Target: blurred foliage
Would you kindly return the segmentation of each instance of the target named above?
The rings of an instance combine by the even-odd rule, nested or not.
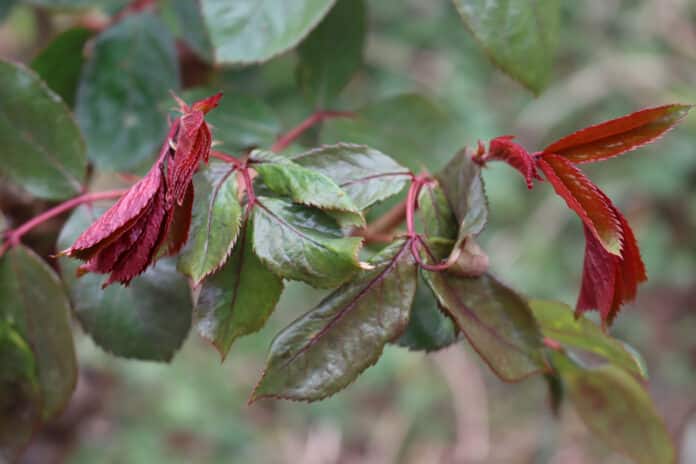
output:
[[[286,287],[279,306],[262,332],[238,341],[221,367],[211,347],[192,335],[170,365],[118,360],[103,353],[86,337],[78,336],[78,356],[84,371],[73,404],[57,427],[68,431],[62,435],[42,434],[26,454],[26,462],[114,463],[239,462],[462,462],[479,452],[483,462],[586,462],[621,463],[627,461],[593,440],[569,408],[564,408],[558,425],[543,401],[543,378],[534,378],[514,387],[499,383],[480,362],[468,361],[466,348],[460,345],[430,357],[389,346],[379,363],[342,394],[316,404],[265,401],[248,408],[244,403],[266,355],[271,336],[320,299],[321,292],[294,282]],[[406,0],[400,4],[368,0],[368,32],[364,67],[335,102],[334,109],[359,109],[372,102],[414,92],[434,96],[441,111],[454,115],[456,129],[442,136],[443,147],[471,144],[498,135],[512,133],[530,150],[579,127],[633,111],[640,107],[675,101],[696,102],[696,6],[687,0],[593,0],[561,3],[561,34],[549,86],[536,98],[492,66],[464,28],[450,1]],[[588,169],[588,174],[614,199],[634,227],[650,277],[635,303],[619,316],[614,332],[645,354],[657,407],[672,432],[679,433],[693,408],[696,379],[696,164],[693,141],[696,134],[696,118],[692,115],[681,128],[658,144]],[[536,298],[555,298],[572,304],[577,294],[582,262],[581,225],[544,183],[528,192],[521,177],[507,166],[494,164],[484,173],[491,213],[480,243],[489,254],[494,272],[502,280]],[[211,85],[227,90],[226,104],[237,94],[254,101],[249,120],[260,119],[259,138],[268,137],[265,127],[292,126],[313,110],[295,84],[296,52],[279,55],[263,67],[212,69]],[[6,11],[0,6],[0,56],[29,63],[50,37],[74,25],[70,16],[60,16],[50,30],[42,13],[20,4]],[[452,153],[439,147],[421,152],[411,163],[437,169]],[[97,392],[96,408],[76,425],[68,421],[72,410],[89,399],[90,387]],[[103,0],[108,12],[118,2]],[[46,455],[52,447],[68,451]],[[170,75],[170,86],[176,87],[178,77]],[[693,447],[693,435],[681,445]],[[335,127],[327,131],[360,129]]]

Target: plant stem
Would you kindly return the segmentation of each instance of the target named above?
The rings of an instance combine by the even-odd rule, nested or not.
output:
[[[286,148],[302,135],[306,131],[315,125],[325,120],[334,118],[345,117],[353,117],[354,113],[350,112],[334,111],[317,111],[288,132],[280,136],[271,147],[271,151],[276,152],[282,151]]]
[[[59,204],[31,219],[15,229],[7,231],[5,235],[6,241],[0,248],[0,255],[4,254],[7,249],[18,244],[22,236],[43,223],[82,204],[89,203],[100,200],[119,198],[129,190],[127,189],[116,190],[92,193],[88,193],[78,196]]]

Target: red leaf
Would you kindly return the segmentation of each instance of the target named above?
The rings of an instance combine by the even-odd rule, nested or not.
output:
[[[533,157],[519,144],[512,142],[513,136],[501,136],[490,141],[488,152],[481,158],[473,158],[478,162],[484,162],[490,160],[500,160],[506,162],[521,173],[525,178],[528,189],[533,189],[533,179],[541,179],[538,175]]]
[[[687,115],[692,106],[674,104],[641,110],[625,116],[582,129],[559,140],[546,147],[542,153],[559,155],[574,163],[584,163],[604,160],[638,148],[644,145],[655,141]]]
[[[597,238],[605,250],[611,254],[619,256],[621,252],[622,234],[622,226],[619,218],[609,198],[597,187],[578,169],[571,163],[564,158],[553,154],[546,154],[537,160],[539,167],[544,173],[547,179],[553,186],[558,195],[564,199],[570,208],[576,212],[587,227]]]

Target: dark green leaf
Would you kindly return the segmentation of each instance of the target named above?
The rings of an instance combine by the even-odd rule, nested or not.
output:
[[[560,17],[560,0],[515,1],[501,0],[453,0],[456,7],[466,26],[495,65],[537,94],[545,86],[551,72],[553,56],[558,40]]]
[[[53,10],[59,11],[74,12],[78,10],[97,8],[104,10],[107,13],[115,13],[125,6],[131,0],[23,0],[26,3]]]
[[[197,55],[207,61],[212,61],[213,55],[212,45],[203,20],[201,8],[199,0],[159,0],[160,11],[163,18],[172,28],[177,38],[181,38]],[[208,96],[216,92],[212,92],[205,95]]]
[[[649,395],[641,384],[630,374],[618,366],[607,364],[597,368],[585,369],[561,353],[555,351],[552,359],[554,367],[560,372],[569,398],[573,403],[580,417],[596,436],[610,447],[628,456],[638,464],[675,463],[675,449],[666,427],[657,413]]]
[[[41,399],[41,419],[51,418],[61,411],[69,399],[75,386],[77,370],[70,320],[70,309],[68,299],[57,275],[42,259],[23,246],[15,246],[0,259],[0,299],[2,303],[1,322],[9,323],[31,348],[36,366],[36,376]]]
[[[527,304],[521,297],[489,275],[473,278],[456,276],[447,272],[423,272],[424,278],[435,294],[441,307],[447,311],[475,349],[498,376],[507,381],[517,381],[537,372],[544,367],[541,352],[541,336]]]
[[[0,1],[0,22],[2,22],[6,17],[10,13],[17,2],[17,0],[2,0],[4,1]]]
[[[325,146],[302,154],[292,159],[296,163],[321,173],[329,177],[342,189],[349,195],[358,209],[364,210],[376,203],[399,193],[410,182],[410,171],[397,163],[387,155],[363,145],[343,144]]]
[[[0,61],[0,138],[2,145],[0,152],[0,170],[9,176],[9,178],[37,197],[51,199],[62,199],[75,195],[81,191],[86,171],[85,147],[79,130],[68,109],[58,96],[45,85],[34,72],[16,64]]]
[[[368,145],[388,154],[398,161],[413,170],[420,171],[425,166],[432,170],[438,169],[443,163],[460,144],[453,137],[453,121],[444,109],[423,96],[407,94],[373,102],[357,111],[354,118],[337,118],[326,121],[321,134],[321,144],[330,144],[344,142]]]
[[[328,12],[335,0],[236,0],[232,2],[225,0],[201,0],[204,20],[209,31],[214,49],[216,63],[245,64],[263,62],[297,45],[319,22]]]
[[[405,330],[416,288],[417,270],[407,241],[400,241],[393,244],[371,259],[374,269],[362,272],[352,281],[337,289],[316,306],[278,334],[271,347],[266,369],[252,396],[252,400],[267,397],[312,401],[330,396],[348,385],[362,372],[378,360],[386,343],[396,339]]]
[[[84,67],[77,97],[76,114],[87,140],[88,156],[100,168],[120,171],[137,169],[153,156],[165,138],[167,125],[165,108],[172,102],[169,92],[179,87],[179,70],[173,38],[161,21],[149,12],[130,16],[103,32],[96,38],[91,57]]]
[[[432,293],[427,287],[424,281],[420,278],[411,310],[409,323],[406,330],[396,342],[400,346],[416,351],[435,351],[451,345],[458,340],[458,331],[453,321],[438,308],[437,302]]]
[[[557,417],[560,415],[561,408],[565,395],[564,386],[560,375],[556,372],[545,373],[544,378],[547,384],[549,396],[549,402],[552,413]]]
[[[286,157],[269,152],[255,151],[250,156],[255,171],[259,174],[265,185],[277,194],[290,197],[295,202],[328,210],[355,213],[359,214],[359,210],[353,203],[350,197],[330,178],[321,173],[295,163]]]
[[[73,106],[84,59],[83,50],[85,44],[92,35],[92,31],[84,28],[76,27],[65,31],[58,36],[32,60],[31,66],[53,91],[59,94],[68,105]]]
[[[544,336],[552,339],[567,348],[578,349],[593,353],[637,376],[644,378],[647,374],[642,366],[622,341],[613,338],[603,332],[599,326],[584,317],[575,318],[573,309],[563,303],[552,301],[530,300],[529,304]]]
[[[224,359],[236,338],[255,332],[261,329],[274,309],[283,290],[283,283],[281,279],[266,268],[253,251],[253,219],[249,219],[243,227],[237,244],[228,261],[218,272],[206,279],[202,286],[195,311],[196,327],[201,335],[212,342]]]
[[[436,237],[448,240],[452,240],[452,245],[458,233],[457,221],[443,190],[437,183],[429,183],[422,187],[418,200],[418,211],[422,220],[423,228],[426,238],[431,240]],[[446,256],[437,258],[443,259]]]
[[[355,237],[344,237],[335,219],[318,210],[291,203],[285,200],[260,196],[259,202],[254,209],[255,227],[254,236],[254,249],[259,257],[278,275],[289,279],[304,281],[312,286],[324,288],[336,287],[350,278],[359,268],[357,257],[362,240]]]
[[[75,312],[83,327],[96,343],[106,351],[122,357],[157,361],[169,361],[186,338],[191,324],[192,305],[188,282],[175,270],[175,262],[171,259],[160,259],[155,266],[133,280],[128,287],[113,285],[102,290],[103,275],[87,274],[78,279],[74,276],[79,262],[68,258],[60,258],[62,275],[71,292]],[[88,225],[102,213],[104,209],[95,209],[91,212],[86,208],[79,208],[70,218],[60,235],[58,245],[59,249],[67,248]]]
[[[213,128],[213,134],[216,141],[222,142],[222,150],[235,152],[257,147],[270,147],[276,139],[282,128],[281,124],[272,108],[259,99],[246,95],[228,92],[220,102],[218,107],[206,116],[206,119]],[[195,101],[206,97],[218,91],[198,88],[184,92],[185,101]]]
[[[456,242],[455,248],[459,247],[468,235],[477,235],[482,231],[486,224],[488,213],[487,202],[480,167],[472,161],[465,149],[457,153],[454,157],[437,176],[440,185],[459,224],[459,230]]]
[[[316,108],[325,108],[331,101],[348,83],[355,72],[361,65],[367,26],[367,13],[364,0],[338,0],[336,4],[319,25],[302,43],[298,49],[299,59],[297,74],[299,84]]]
[[[230,253],[238,236],[242,211],[237,195],[237,178],[234,168],[224,163],[211,163],[209,167],[197,173],[194,179],[195,195],[193,209],[193,215],[188,242],[179,259],[178,269],[193,280],[196,284],[223,265]]]

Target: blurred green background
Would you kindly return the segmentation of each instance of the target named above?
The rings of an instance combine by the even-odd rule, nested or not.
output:
[[[76,328],[81,377],[73,402],[64,415],[38,435],[23,460],[32,463],[428,463],[627,463],[592,437],[568,406],[557,420],[549,411],[545,382],[537,377],[512,386],[497,380],[464,343],[430,356],[390,346],[378,364],[364,373],[352,386],[334,397],[317,404],[263,401],[248,407],[245,402],[261,370],[272,335],[319,299],[321,294],[300,284],[290,284],[266,328],[236,344],[222,365],[215,350],[193,332],[171,365],[119,360],[104,353]],[[561,39],[550,86],[537,98],[493,67],[464,28],[451,3],[446,0],[405,0],[401,2],[370,0],[366,64],[349,85],[335,109],[354,109],[366,103],[404,93],[419,93],[431,97],[454,122],[435,131],[437,142],[423,141],[413,165],[435,170],[461,145],[512,133],[530,150],[538,149],[567,132],[648,106],[672,102],[696,103],[696,2],[689,0],[610,0],[562,1]],[[651,280],[640,289],[638,300],[620,313],[613,333],[636,347],[646,358],[650,375],[650,391],[681,449],[683,464],[696,461],[696,124],[695,115],[657,144],[601,164],[587,166],[586,173],[615,201],[634,227]],[[490,166],[484,171],[492,218],[480,239],[497,275],[527,296],[559,299],[573,306],[579,288],[583,248],[581,224],[544,182],[529,193],[520,175],[503,164]],[[214,71],[213,85],[230,90],[227,99],[239,94],[263,98],[287,129],[312,112],[295,83],[295,54],[290,51],[260,68]],[[50,34],[43,16],[28,6],[16,5],[0,28],[0,56],[28,62],[51,35],[71,25],[72,16],[53,17]],[[322,134],[311,134],[306,143],[340,137],[340,128],[327,126]]]

